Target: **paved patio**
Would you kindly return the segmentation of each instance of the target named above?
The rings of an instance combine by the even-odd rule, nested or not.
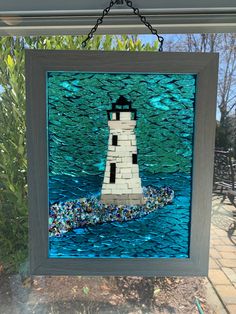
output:
[[[229,203],[228,198],[221,204],[222,197],[214,196],[213,199],[212,218],[211,231],[210,252],[209,275],[209,279],[215,291],[228,313],[236,314],[236,230],[234,230],[233,216],[233,212],[236,208]]]

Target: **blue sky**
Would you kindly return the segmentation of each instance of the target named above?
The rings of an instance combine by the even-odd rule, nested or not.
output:
[[[152,43],[156,40],[156,36],[155,36],[151,34],[146,34],[142,35],[139,35],[139,37],[142,41],[142,42],[146,44],[147,43]],[[173,41],[173,42],[176,41],[177,36],[178,36],[180,35],[171,34],[167,34],[163,35],[163,34],[160,36],[164,37],[164,40]]]

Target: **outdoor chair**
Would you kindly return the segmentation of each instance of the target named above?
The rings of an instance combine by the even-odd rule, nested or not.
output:
[[[235,170],[236,164],[233,163],[233,159],[232,152],[231,150],[225,151],[219,150],[215,150],[214,173],[214,180],[213,189],[214,193],[218,194],[223,196],[222,202],[228,197],[231,203],[235,206],[236,206],[235,200],[236,198],[236,181],[235,174],[236,174]]]

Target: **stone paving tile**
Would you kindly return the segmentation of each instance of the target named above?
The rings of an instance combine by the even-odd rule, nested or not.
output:
[[[236,251],[236,247],[231,244],[232,245],[219,245],[215,247],[216,250],[220,252],[234,252]]]
[[[211,236],[210,239],[211,242],[214,243],[219,241],[220,240],[219,236]]]
[[[227,237],[226,237],[221,240],[227,245],[233,245],[234,247],[234,245],[231,240]]]
[[[213,246],[222,245],[222,244],[226,244],[228,243],[224,243],[226,242],[221,239],[218,238],[216,239],[211,240]]]
[[[206,297],[207,301],[210,306],[211,310],[211,314],[228,314],[228,310],[227,312],[221,301],[216,293],[214,288],[210,281],[208,280],[205,285],[206,289]],[[170,313],[169,311],[168,313]],[[188,314],[190,314],[189,312]]]
[[[230,314],[235,314],[236,312],[236,305],[228,305],[227,307],[227,311],[228,310]]]
[[[221,298],[225,304],[230,305],[228,304],[232,304],[236,305],[236,290],[234,286],[230,285],[214,285],[215,288]]]
[[[231,267],[229,268],[233,267],[232,268],[236,267],[236,259],[229,259],[223,258],[219,260],[219,263],[224,267]]]
[[[213,226],[211,224],[211,228],[210,231],[211,229],[210,236],[211,237],[218,237],[218,235],[216,233],[217,230],[215,226],[213,230]]]
[[[210,241],[210,249],[215,248],[215,247]]]
[[[208,276],[211,282],[215,285],[231,285],[231,282],[223,271],[219,269],[210,269],[209,272]]]
[[[230,259],[236,259],[236,252],[222,252],[218,254],[222,257],[219,258]],[[216,258],[218,258],[217,256]]]
[[[216,236],[220,237],[224,237],[227,236],[227,232],[225,230],[219,229],[215,229],[215,232]]]
[[[211,229],[210,248],[209,273],[208,277],[218,294],[218,295],[230,314],[236,314],[236,248],[235,244],[231,241],[228,234],[228,230],[232,222],[232,214],[233,206],[225,203],[220,204],[220,199],[217,200],[213,201],[213,212]],[[235,238],[236,236],[236,230],[235,232]]]
[[[212,248],[211,247],[210,253],[210,257],[214,258],[212,259],[217,259],[222,258],[222,255],[216,250],[218,249]]]
[[[216,261],[212,258],[210,256],[209,263],[209,269],[219,269],[220,268]]]
[[[225,267],[222,267],[222,270],[233,284],[236,284],[236,271],[234,269]]]

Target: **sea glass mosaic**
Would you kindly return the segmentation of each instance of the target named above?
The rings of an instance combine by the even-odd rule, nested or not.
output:
[[[49,213],[49,258],[189,258],[191,213],[192,173],[196,80],[196,76],[191,74],[131,73],[101,73],[50,71],[47,75],[48,143]]]

